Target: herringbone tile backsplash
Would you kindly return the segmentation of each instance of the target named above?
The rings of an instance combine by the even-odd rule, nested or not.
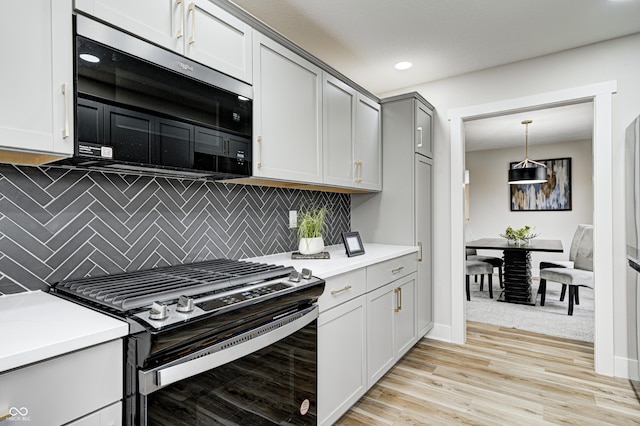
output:
[[[48,285],[64,279],[99,275],[220,258],[236,259],[296,250],[295,233],[288,228],[288,210],[306,206],[327,206],[330,211],[325,241],[328,245],[341,243],[341,233],[350,228],[350,196],[343,194],[209,182],[56,168],[20,167],[0,164],[0,294],[40,289],[48,290]]]

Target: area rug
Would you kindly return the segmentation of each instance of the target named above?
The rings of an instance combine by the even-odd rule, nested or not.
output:
[[[567,316],[568,306],[568,293],[563,302],[559,301],[561,285],[553,282],[547,282],[545,306],[540,306],[540,296],[537,297],[535,306],[498,302],[497,299],[501,291],[497,276],[493,276],[493,287],[494,299],[489,299],[486,281],[484,287],[484,291],[479,292],[480,280],[476,284],[471,277],[471,301],[466,301],[466,320],[496,325],[588,342],[593,342],[594,330],[594,293],[592,289],[586,288],[580,288],[579,293],[580,304],[574,306],[573,316]],[[532,285],[533,294],[537,294],[539,281],[534,279]]]

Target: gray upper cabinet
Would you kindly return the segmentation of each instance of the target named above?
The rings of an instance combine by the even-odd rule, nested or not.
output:
[[[354,185],[355,173],[355,165],[354,161],[356,110],[357,95],[355,89],[334,77],[325,73],[323,92],[323,160],[324,182],[328,184],[348,187]]]
[[[356,188],[366,190],[380,191],[382,187],[381,133],[380,104],[358,93],[356,110],[355,167],[356,175],[354,180]]]
[[[73,66],[71,1],[36,0],[27,2],[4,2],[1,18],[0,34],[3,40],[2,53],[5,61],[0,72],[0,85],[3,101],[0,105],[0,161],[24,164],[40,164],[73,155]]]
[[[254,97],[253,108],[254,114],[253,177],[310,183],[322,183],[322,70],[273,40],[259,33],[254,34]]]
[[[323,157],[324,183],[359,190],[378,191],[382,189],[381,154],[381,131],[380,108],[379,103],[363,95],[350,86],[325,72],[323,92]]]
[[[161,46],[248,83],[252,83],[252,27],[208,0],[165,0],[161,2],[154,0],[76,0],[75,5],[77,9]]]
[[[431,109],[422,103],[416,101],[415,104],[416,111],[415,118],[416,116],[415,141],[415,152],[426,156],[433,159],[432,146],[433,135],[432,130],[432,113]]]

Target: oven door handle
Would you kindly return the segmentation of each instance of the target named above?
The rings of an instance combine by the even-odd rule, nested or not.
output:
[[[139,394],[148,395],[168,385],[204,372],[233,361],[264,348],[300,330],[318,318],[319,310],[318,305],[313,305],[304,311],[278,318],[268,324],[235,337],[172,362],[170,365],[160,366],[150,370],[138,371],[139,385]]]

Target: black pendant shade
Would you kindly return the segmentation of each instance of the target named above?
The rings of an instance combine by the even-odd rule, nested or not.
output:
[[[525,120],[521,122],[526,126],[525,141],[525,160],[515,165],[512,169],[508,170],[508,184],[524,184],[543,183],[547,181],[547,172],[546,165],[537,161],[530,160],[528,156],[528,127],[532,122],[532,120]]]
[[[547,171],[545,167],[530,167],[526,168],[520,168],[512,169],[508,170],[508,184],[521,184],[538,183],[542,183],[547,181]]]

